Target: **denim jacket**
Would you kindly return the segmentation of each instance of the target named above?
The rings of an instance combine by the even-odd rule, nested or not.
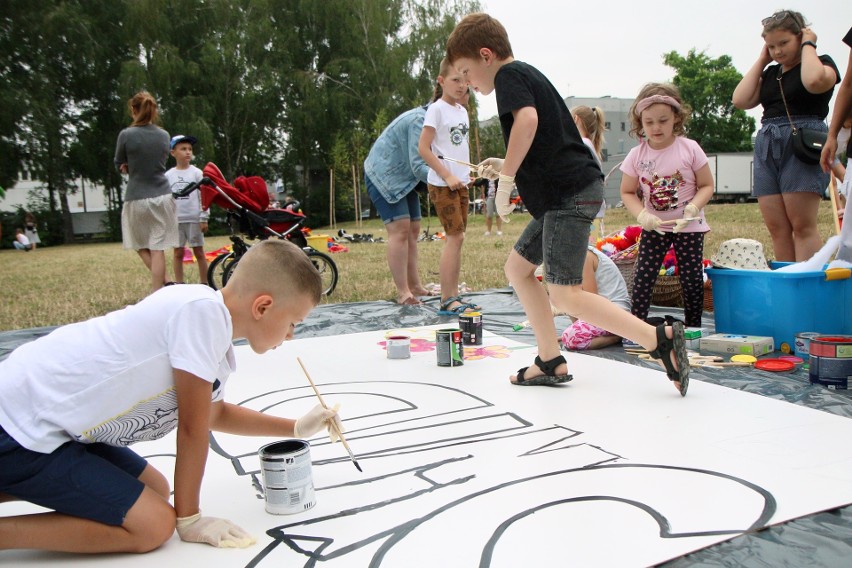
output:
[[[400,115],[389,124],[373,145],[364,163],[364,172],[388,203],[397,203],[421,182],[426,183],[429,167],[419,154],[418,146],[426,111],[424,107],[417,107]]]

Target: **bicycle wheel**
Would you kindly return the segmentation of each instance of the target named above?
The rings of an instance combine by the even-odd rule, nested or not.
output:
[[[226,285],[232,274],[234,270],[238,265],[239,259],[233,259],[225,264],[227,264],[223,270],[221,280],[223,288]]]
[[[338,270],[336,265],[332,258],[325,254],[311,248],[305,251],[311,261],[322,277],[323,294],[328,297],[334,290],[338,281]]]
[[[207,276],[208,285],[215,290],[217,290],[224,286],[225,281],[224,277],[227,270],[234,262],[234,252],[225,252],[216,257],[209,265]]]

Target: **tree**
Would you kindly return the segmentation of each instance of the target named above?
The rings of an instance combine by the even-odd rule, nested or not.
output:
[[[293,180],[302,193],[301,200],[323,222],[328,203],[326,171],[335,167],[335,193],[352,196],[352,165],[360,180],[362,164],[371,144],[390,120],[402,112],[429,101],[435,81],[434,76],[445,51],[446,38],[462,14],[478,9],[478,3],[467,0],[396,0],[316,1],[307,0],[297,4],[286,23],[291,27],[278,33],[296,38],[299,49],[293,56],[295,67],[282,89],[285,111],[284,125],[289,138],[281,172],[286,179],[288,170],[303,172],[303,178]]]
[[[664,63],[676,71],[673,83],[680,89],[683,99],[692,109],[691,119],[687,126],[689,138],[695,139],[706,153],[748,151],[752,150],[751,136],[756,122],[742,110],[734,107],[731,101],[731,94],[743,76],[733,67],[730,57],[726,55],[713,59],[703,52],[697,53],[693,48],[685,58],[673,50],[663,56]]]
[[[162,126],[172,134],[190,134],[199,138],[197,162],[215,161],[228,179],[244,173],[279,179],[302,192],[299,198],[321,224],[328,206],[327,175],[335,167],[341,195],[352,196],[352,180],[362,178],[361,165],[372,142],[392,117],[429,99],[448,33],[463,14],[479,8],[475,0],[219,0],[115,0],[107,3],[82,0],[6,0],[0,21],[0,186],[13,182],[22,164],[46,184],[49,200],[66,240],[73,236],[66,194],[75,191],[71,182],[77,176],[105,185],[114,205],[113,220],[121,206],[121,180],[111,160],[118,131],[129,124],[126,102],[137,90],[148,89],[159,102]]]

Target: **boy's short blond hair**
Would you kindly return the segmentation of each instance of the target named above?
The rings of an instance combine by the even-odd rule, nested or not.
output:
[[[453,65],[459,58],[467,58],[474,59],[478,58],[480,49],[487,48],[491,50],[498,59],[506,59],[514,56],[507,32],[501,23],[497,20],[485,13],[473,13],[464,17],[456,26],[450,35],[447,44],[446,58]]]
[[[245,294],[266,293],[271,295],[274,299],[291,298],[309,299],[315,305],[319,304],[322,293],[322,278],[308,256],[297,246],[287,240],[269,239],[252,246],[240,260],[227,284],[228,287]]]

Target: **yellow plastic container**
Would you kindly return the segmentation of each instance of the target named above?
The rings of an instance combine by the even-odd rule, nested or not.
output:
[[[331,237],[328,235],[312,235],[305,238],[311,247],[320,252],[328,252],[328,242]]]

